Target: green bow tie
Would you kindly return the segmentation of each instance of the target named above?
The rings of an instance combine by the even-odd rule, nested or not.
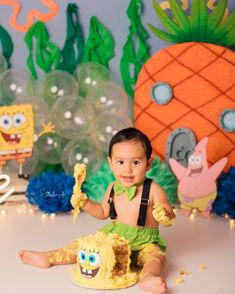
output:
[[[127,188],[122,185],[117,181],[115,181],[114,186],[113,185],[115,195],[119,195],[123,193],[124,192],[126,192],[128,197],[128,200],[130,200],[135,196],[136,192],[137,186],[134,186]]]

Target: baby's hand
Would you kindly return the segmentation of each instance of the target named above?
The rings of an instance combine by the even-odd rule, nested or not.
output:
[[[163,204],[156,203],[153,207],[153,216],[157,222],[161,223],[164,226],[170,226],[175,223],[175,218],[170,218]]]

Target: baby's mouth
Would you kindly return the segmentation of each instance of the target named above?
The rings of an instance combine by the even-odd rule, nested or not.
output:
[[[122,179],[126,182],[132,182],[134,178],[133,176],[122,176]]]
[[[84,277],[88,279],[90,279],[96,276],[97,272],[99,271],[99,267],[93,270],[87,270],[80,265],[80,269],[81,273],[83,276]]]
[[[22,134],[8,134],[1,131],[2,136],[4,140],[8,143],[13,145],[18,144],[20,143],[21,135]]]

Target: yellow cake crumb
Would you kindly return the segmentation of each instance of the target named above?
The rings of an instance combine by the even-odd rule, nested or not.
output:
[[[191,274],[193,273],[191,271],[181,270],[180,269],[179,273],[181,276],[185,276]]]
[[[184,279],[180,277],[174,279],[174,283],[177,285],[183,283],[184,281]]]
[[[199,266],[199,270],[202,271],[206,269],[208,267],[204,264],[200,264]]]

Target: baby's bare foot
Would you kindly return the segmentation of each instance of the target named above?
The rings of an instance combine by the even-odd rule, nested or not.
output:
[[[46,268],[50,267],[50,265],[48,257],[45,253],[41,252],[26,250],[20,250],[18,254],[21,260],[26,264],[41,268]]]
[[[153,276],[146,276],[144,279],[139,282],[139,288],[143,291],[152,293],[157,294],[161,294],[166,292],[167,291],[167,287],[165,281],[162,279],[164,278]]]

